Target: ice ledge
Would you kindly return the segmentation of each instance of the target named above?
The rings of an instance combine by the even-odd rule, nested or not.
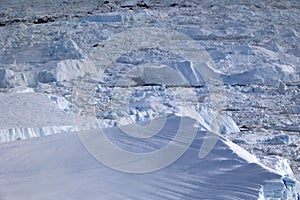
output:
[[[0,142],[10,142],[23,139],[22,140],[39,137],[43,136],[47,136],[62,133],[73,132],[77,131],[75,126],[49,126],[47,127],[41,127],[21,128],[16,128],[0,129]]]
[[[260,159],[260,162],[276,173],[281,175],[282,176],[281,181],[274,182],[270,182],[266,184],[261,188],[259,200],[280,200],[285,199],[290,200],[291,199],[299,200],[300,198],[300,184],[294,176],[292,169],[290,167],[289,160],[278,156],[272,155],[270,156],[266,156]]]

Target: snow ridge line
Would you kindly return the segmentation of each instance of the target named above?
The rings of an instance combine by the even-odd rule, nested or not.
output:
[[[18,140],[22,140],[34,138],[43,136],[47,136],[55,134],[75,132],[77,130],[75,126],[71,125],[67,125],[69,126],[56,126],[38,127],[34,127],[18,128],[14,128],[0,129],[0,143],[11,142]]]

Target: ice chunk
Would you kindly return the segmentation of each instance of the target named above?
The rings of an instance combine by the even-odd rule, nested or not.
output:
[[[273,138],[264,140],[263,142],[274,145],[279,145],[290,144],[291,142],[289,135],[279,135],[275,136]]]
[[[294,69],[293,72],[287,71],[285,66],[272,66],[270,67],[264,67],[252,69],[244,72],[233,74],[221,74],[222,79],[224,83],[231,84],[238,84],[242,85],[255,84],[274,84],[278,82],[278,80],[287,81],[287,82],[291,82],[295,81],[296,82],[300,80],[300,76],[295,73]],[[279,89],[280,92],[284,92],[284,85],[281,85]]]
[[[286,89],[286,85],[281,81],[279,81],[278,88],[278,92],[281,94],[285,94]]]
[[[292,169],[290,168],[289,161],[286,159],[278,156],[272,155],[270,156],[266,156],[261,158],[262,163],[282,176],[282,182],[272,182],[268,183],[262,187],[261,193],[263,193],[261,195],[263,199],[271,199],[275,198],[282,199],[299,199],[300,197],[299,193],[300,189],[300,185],[299,183],[295,178]]]
[[[56,74],[50,71],[48,71],[44,70],[46,71],[42,71],[38,73],[37,78],[40,83],[46,83],[55,82],[56,80]]]
[[[84,60],[63,60],[57,64],[57,81],[61,82],[66,81],[68,81],[76,79],[79,77],[82,77],[86,75],[86,72],[96,72],[93,74],[98,74],[96,70],[102,70],[100,69],[96,69],[92,63]]]
[[[12,80],[11,80],[14,76],[14,72],[10,70],[6,69],[0,69],[0,88],[6,88],[11,86]]]

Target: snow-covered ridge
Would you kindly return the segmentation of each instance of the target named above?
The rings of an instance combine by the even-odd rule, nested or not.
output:
[[[0,182],[0,196],[8,196],[14,199],[39,199],[46,194],[48,199],[66,198],[79,199],[86,195],[96,199],[131,199],[135,198],[148,200],[149,199],[187,199],[220,199],[229,200],[238,198],[243,199],[297,199],[297,191],[292,178],[288,181],[282,177],[282,172],[278,173],[262,164],[252,155],[235,144],[221,137],[205,159],[199,159],[198,152],[206,135],[207,131],[199,131],[193,143],[182,156],[172,164],[161,170],[150,173],[138,174],[130,174],[117,171],[107,167],[90,156],[76,135],[72,134],[62,134],[44,137],[34,140],[18,141],[14,143],[8,143],[0,144],[0,151],[1,155],[0,170],[1,177]],[[167,124],[157,137],[145,139],[133,138],[125,134],[118,127],[104,129],[105,133],[114,144],[127,151],[140,152],[147,152],[160,149],[173,139],[174,127],[178,126],[180,120],[185,120],[183,130],[194,128],[195,120],[187,117],[178,117],[174,116],[167,119]],[[94,130],[88,130],[95,141],[100,138],[94,137]],[[181,141],[173,141],[174,144],[182,145]],[[68,184],[68,191],[62,186]],[[118,177],[117,181],[111,177]],[[84,188],[83,192],[77,188]],[[22,195],[26,191],[27,196]],[[48,193],[51,187],[52,192]]]
[[[272,180],[261,185],[260,190],[256,190],[256,195],[263,199],[267,199],[275,197],[282,199],[287,199],[296,197],[299,186],[292,173],[287,161],[279,159],[272,160],[268,159],[269,160],[262,160],[267,166],[282,177],[276,181]],[[59,126],[50,126],[32,127],[24,128],[20,127],[12,128],[0,129],[0,142],[8,142],[33,138],[58,134],[68,133],[77,131],[77,127],[74,125],[63,125]],[[239,132],[238,128],[231,118],[227,116],[221,116],[217,114],[210,109],[202,107],[199,112],[192,108],[182,108],[176,115],[183,117],[190,117],[198,122],[202,131],[210,131],[214,132],[215,130],[211,128],[211,123],[214,118],[222,124],[221,133],[226,134],[233,132]],[[45,111],[48,107],[52,109],[54,108],[50,105],[54,105],[59,109],[54,112],[70,112],[74,111],[73,105],[61,97],[42,95],[31,93],[21,93],[9,96],[11,101],[20,104],[20,99],[24,100],[27,98],[39,100],[39,104],[34,106],[42,106]],[[259,163],[260,161],[241,148],[229,141],[221,137],[221,139],[226,146],[236,155],[248,163]],[[132,118],[133,121],[123,121],[124,124],[137,123],[147,120],[140,117],[138,118]],[[143,111],[139,107],[135,107],[136,113],[143,112],[147,113],[148,109]],[[32,108],[30,105],[26,105],[27,109]],[[118,141],[123,138],[124,137],[114,139]],[[229,167],[222,165],[221,169]],[[130,113],[135,114],[134,109]],[[1,99],[5,101],[5,96]],[[35,115],[40,115],[35,111]],[[268,167],[261,166],[266,169]],[[51,101],[46,101],[47,98]],[[51,114],[48,118],[51,119]],[[159,119],[151,119],[154,120],[161,120]],[[105,131],[110,130],[106,128]],[[43,122],[42,119],[39,123]],[[224,155],[224,150],[222,150],[222,151]],[[52,110],[49,114],[54,111]],[[115,130],[116,127],[112,129]]]

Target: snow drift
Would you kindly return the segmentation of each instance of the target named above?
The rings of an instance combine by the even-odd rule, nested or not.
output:
[[[0,196],[6,199],[70,199],[142,199],[263,199],[288,199],[286,198],[297,199],[296,190],[287,185],[281,174],[263,165],[252,155],[233,143],[221,137],[208,156],[203,159],[199,159],[198,152],[207,132],[199,130],[195,139],[184,155],[169,166],[161,170],[150,173],[140,174],[130,174],[114,170],[102,164],[93,158],[85,149],[77,136],[73,134],[64,134],[17,142],[0,144],[0,151],[1,155],[0,162]],[[147,139],[132,138],[125,134],[117,127],[104,129],[105,133],[113,143],[128,151],[133,151],[138,153],[158,150],[167,144],[173,137],[182,117],[170,116],[164,128],[156,135]],[[186,129],[195,128],[195,120],[185,117],[186,123],[184,125]],[[266,193],[273,187],[272,193]],[[175,144],[180,145],[180,141],[175,141]]]

